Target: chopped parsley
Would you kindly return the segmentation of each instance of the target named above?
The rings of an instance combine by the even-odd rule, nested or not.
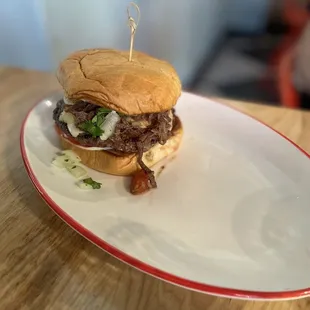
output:
[[[80,129],[81,129],[90,134],[94,137],[98,137],[101,136],[104,131],[95,123],[89,120],[89,121],[84,122],[79,125]]]
[[[110,109],[101,107],[100,109],[99,107],[98,113],[107,114],[108,114],[113,111]]]
[[[84,183],[88,185],[92,186],[93,189],[100,189],[102,184],[102,183],[97,182],[93,180],[93,179],[89,177],[89,178],[84,179],[83,182]]]
[[[102,114],[98,114],[94,116],[92,120],[92,123],[98,126],[99,128],[103,123],[105,118]]]
[[[105,118],[112,110],[105,108],[99,108],[97,114],[93,117],[91,121],[90,120],[83,123],[79,125],[80,129],[81,129],[90,134],[94,137],[98,137],[102,135],[104,132],[101,128],[102,125],[105,119]]]

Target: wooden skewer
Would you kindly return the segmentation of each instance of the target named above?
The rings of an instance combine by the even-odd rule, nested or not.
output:
[[[128,22],[131,32],[130,45],[129,57],[129,61],[132,61],[132,57],[134,42],[134,38],[136,30],[139,24],[140,18],[140,10],[138,6],[138,5],[131,1],[127,8]],[[130,14],[130,7],[134,7],[136,9],[137,15],[137,23],[135,20]]]

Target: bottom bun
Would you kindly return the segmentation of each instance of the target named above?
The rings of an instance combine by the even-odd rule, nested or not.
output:
[[[81,159],[84,165],[95,170],[109,174],[123,176],[127,176],[132,174],[141,169],[137,161],[137,155],[132,154],[121,156],[115,155],[109,152],[100,150],[101,151],[87,150],[86,148],[82,148],[66,139],[64,136],[60,135],[60,139],[63,149],[69,149],[75,152]],[[183,129],[179,118],[177,121],[177,126],[173,131],[173,136],[169,138],[164,145],[157,144],[143,154],[143,162],[149,167],[151,167],[167,157],[169,157],[178,150],[183,136]]]

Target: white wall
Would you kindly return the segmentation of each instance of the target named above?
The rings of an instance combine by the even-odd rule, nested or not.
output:
[[[42,70],[54,70],[58,62],[70,52],[77,49],[91,47],[111,47],[123,49],[127,49],[129,44],[129,30],[126,23],[126,6],[130,0],[1,0],[0,19],[0,64],[4,64]],[[137,31],[135,48],[165,59],[174,64],[184,83],[190,81],[203,60],[212,50],[216,42],[225,31],[226,20],[231,27],[250,29],[261,20],[270,0],[136,0],[141,9],[141,23]]]
[[[146,1],[140,1],[140,7],[143,12],[140,32],[137,36],[137,47],[157,57],[166,59],[175,66],[183,82],[186,83],[192,79],[204,59],[211,53],[217,42],[225,32],[225,6],[226,0],[169,0],[157,0],[155,1],[150,0]]]
[[[54,67],[56,67],[59,61],[65,57],[70,52],[80,49],[92,47],[99,47],[103,46],[107,47],[126,48],[128,38],[129,30],[126,24],[126,16],[124,8],[126,8],[127,0],[65,0],[45,0],[46,18],[46,25],[51,45]]]
[[[43,21],[44,17],[43,13],[44,11],[40,5],[43,1],[39,0],[2,0],[0,8],[0,64],[10,65],[41,70],[47,70],[51,69],[51,60],[48,46],[48,42],[45,31]]]
[[[136,34],[135,48],[151,54],[157,57],[166,59],[172,63],[185,83],[191,80],[201,62],[212,49],[216,41],[224,31],[224,8],[226,0],[136,0],[141,10],[141,21]],[[77,49],[92,47],[110,47],[124,49],[128,49],[129,43],[129,30],[127,23],[126,7],[129,0],[44,0],[46,5],[46,17],[47,27],[51,42],[52,53],[55,67],[59,61],[69,53]]]
[[[41,70],[54,70],[61,59],[74,50],[91,47],[112,47],[122,49],[128,49],[129,43],[129,30],[127,23],[126,7],[130,0],[2,0],[0,12],[0,64],[10,65]],[[224,7],[227,0],[136,0],[141,10],[141,23],[137,31],[136,37],[135,48],[151,54],[157,57],[167,59],[175,66],[184,83],[190,81],[205,58],[211,51],[214,45],[224,31],[225,25]]]

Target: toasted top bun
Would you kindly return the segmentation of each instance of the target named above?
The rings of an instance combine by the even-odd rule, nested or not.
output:
[[[106,151],[94,151],[79,147],[79,146],[71,142],[62,135],[60,135],[60,141],[63,149],[69,149],[75,152],[81,159],[84,165],[95,170],[109,174],[123,176],[131,175],[141,169],[137,161],[137,154],[130,154],[122,156],[118,156]],[[148,167],[152,167],[166,158],[174,154],[179,149],[183,134],[183,129],[180,121],[178,118],[178,126],[173,132],[173,134],[164,145],[156,144],[149,150],[143,154],[143,161]]]
[[[129,52],[109,49],[88,49],[75,52],[61,62],[57,73],[57,77],[65,92],[66,97],[71,101],[83,100],[101,106],[106,107],[121,113],[129,115],[135,115],[149,113],[156,113],[170,110],[176,103],[181,93],[181,82],[175,70],[168,62],[157,59],[140,52],[134,51],[131,62],[128,61]]]

